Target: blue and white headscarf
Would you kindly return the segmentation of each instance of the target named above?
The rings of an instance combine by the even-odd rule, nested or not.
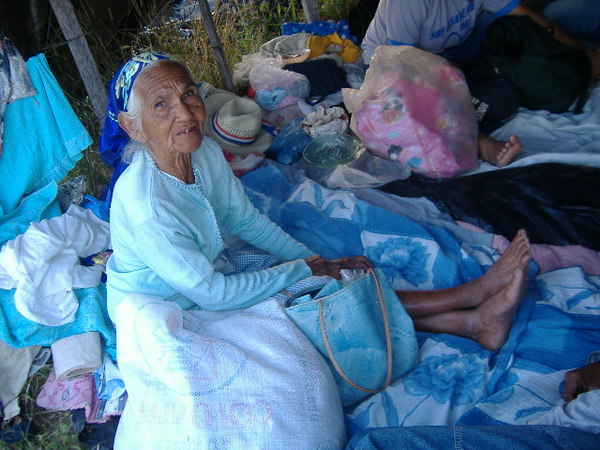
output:
[[[99,153],[104,162],[114,169],[104,196],[104,205],[101,213],[108,219],[110,212],[110,205],[115,184],[118,178],[128,165],[122,158],[124,150],[130,139],[128,135],[120,126],[118,122],[118,114],[128,110],[129,101],[133,88],[135,80],[144,69],[157,60],[177,60],[175,56],[160,52],[146,52],[131,58],[119,69],[110,81],[108,92],[108,98],[107,113],[100,138]]]
[[[100,145],[99,152],[102,159],[109,165],[115,168],[120,164],[124,147],[129,142],[129,137],[123,129],[118,125],[118,114],[128,110],[128,105],[135,81],[141,72],[152,63],[158,60],[176,60],[176,57],[162,52],[146,52],[135,56],[123,64],[110,81],[108,92],[108,99],[107,112],[100,140]]]

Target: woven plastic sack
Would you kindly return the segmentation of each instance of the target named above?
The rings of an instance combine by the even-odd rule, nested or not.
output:
[[[352,114],[350,127],[370,151],[382,157],[407,164],[415,172],[434,178],[449,178],[474,169],[477,164],[477,124],[470,94],[462,73],[441,57],[410,46],[380,46],[376,50],[365,76],[365,80],[360,89],[341,89],[345,105]]]
[[[114,449],[317,449],[330,450],[343,448],[346,440],[343,411],[336,386],[327,364],[300,330],[295,327],[276,300],[270,299],[248,308],[228,311],[184,311],[175,303],[133,294],[116,307],[118,365],[129,396],[116,433]]]

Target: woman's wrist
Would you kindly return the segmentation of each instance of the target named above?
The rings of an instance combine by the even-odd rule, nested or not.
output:
[[[303,259],[311,271],[311,274],[315,275],[314,270],[314,265],[322,258],[318,255],[315,255],[308,258]]]

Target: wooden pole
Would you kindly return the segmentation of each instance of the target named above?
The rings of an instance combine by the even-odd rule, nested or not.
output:
[[[308,23],[314,22],[319,20],[319,14],[318,9],[316,4],[316,0],[302,0],[302,4],[304,15]]]
[[[86,40],[84,36],[70,0],[50,0],[51,6],[69,46],[86,89],[95,113],[99,120],[100,124],[102,124],[106,115],[107,91],[99,72]]]
[[[202,18],[209,40],[214,52],[217,64],[224,82],[226,90],[231,92],[235,92],[235,88],[221,45],[212,16],[207,0],[198,0],[198,6],[199,6]]]

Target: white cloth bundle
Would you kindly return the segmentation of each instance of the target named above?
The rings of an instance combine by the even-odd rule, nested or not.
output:
[[[57,326],[74,321],[79,302],[72,289],[98,286],[104,267],[99,265],[87,267],[80,264],[79,257],[86,257],[106,249],[109,245],[109,224],[99,219],[89,210],[73,204],[65,214],[30,225],[26,232],[7,242],[0,252],[0,289],[16,289],[14,296],[15,307],[27,319],[46,325]]]

